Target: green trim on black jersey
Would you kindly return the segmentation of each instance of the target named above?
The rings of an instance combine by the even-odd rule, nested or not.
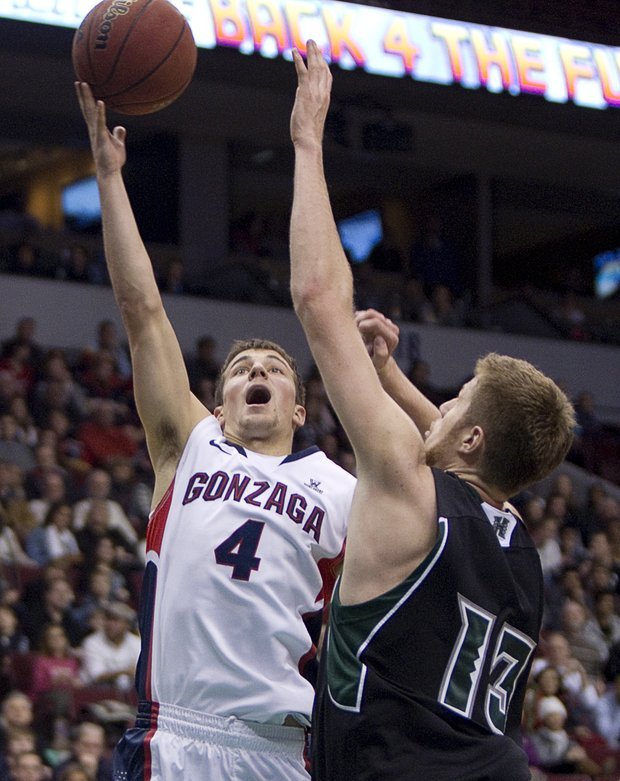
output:
[[[329,628],[326,645],[327,660],[326,669],[328,692],[334,704],[343,709],[359,712],[361,705],[366,667],[361,660],[362,653],[377,633],[425,579],[444,549],[448,535],[448,520],[441,517],[438,522],[438,533],[436,543],[423,561],[404,581],[380,596],[360,604],[344,605],[340,602],[339,593],[340,578],[336,583],[331,604]]]

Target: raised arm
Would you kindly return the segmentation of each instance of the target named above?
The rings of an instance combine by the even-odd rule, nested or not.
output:
[[[95,101],[87,83],[76,83],[76,92],[87,127],[94,159],[101,202],[105,257],[115,297],[121,313],[131,350],[135,396],[138,412],[146,434],[148,448],[156,476],[154,505],[168,487],[189,433],[199,420],[210,413],[191,393],[186,370],[178,341],[164,309],[151,264],[138,230],[122,176],[122,168],[126,160],[125,128],[116,126],[111,133],[106,126],[105,106],[102,101]]]
[[[412,419],[422,436],[429,430],[432,421],[440,417],[439,409],[417,389],[405,375],[393,358],[393,353],[398,343],[398,327],[381,313],[373,309],[359,311],[355,313],[356,322],[383,388],[388,394]]]
[[[361,602],[387,590],[407,576],[431,548],[437,532],[434,511],[434,485],[430,470],[424,466],[423,438],[408,416],[384,391],[354,321],[352,273],[338,237],[324,175],[322,151],[323,129],[330,98],[331,74],[315,42],[309,41],[307,67],[298,52],[293,52],[299,84],[290,124],[295,151],[294,197],[291,219],[291,287],[293,302],[332,404],[350,440],[356,456],[358,483],[351,513],[340,595],[344,601]]]

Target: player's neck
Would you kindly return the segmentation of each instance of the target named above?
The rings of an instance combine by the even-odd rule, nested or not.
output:
[[[473,470],[465,468],[458,468],[454,470],[456,474],[474,488],[480,496],[483,501],[498,509],[502,509],[509,497],[504,495],[497,487],[491,486],[484,482],[479,474]]]
[[[241,437],[225,430],[224,435],[228,441],[247,450],[264,455],[279,456],[285,456],[290,454],[292,449],[292,437],[271,437],[249,436]]]

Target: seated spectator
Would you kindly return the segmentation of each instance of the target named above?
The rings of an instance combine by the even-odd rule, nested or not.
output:
[[[86,770],[77,762],[71,762],[65,766],[63,763],[63,769],[56,777],[58,781],[92,781],[92,778]]]
[[[561,629],[569,644],[572,656],[580,662],[589,677],[595,682],[601,678],[603,669],[610,651],[600,633],[594,627],[593,623],[588,621],[589,615],[585,606],[571,599],[566,599],[561,611]]]
[[[48,428],[56,433],[58,462],[66,470],[75,484],[81,484],[85,476],[92,468],[84,456],[84,446],[75,436],[74,426],[65,411],[58,409],[52,409],[46,422]]]
[[[19,440],[31,448],[36,446],[38,439],[38,431],[34,423],[26,398],[21,395],[15,395],[11,401],[9,407],[9,412],[13,417],[17,425],[17,435]]]
[[[66,482],[62,474],[53,469],[43,476],[41,483],[41,489],[39,495],[28,502],[28,507],[35,518],[38,526],[42,526],[46,515],[51,505],[63,501],[67,501],[67,491]]]
[[[79,282],[87,284],[96,284],[101,282],[100,276],[97,272],[96,266],[93,262],[89,251],[85,245],[77,242],[73,242],[62,252],[61,264],[57,267],[56,274],[56,278],[74,282]]]
[[[109,353],[102,350],[95,354],[89,362],[89,368],[83,373],[80,382],[89,397],[95,399],[111,399],[122,405],[126,405],[130,402],[131,385],[130,378],[122,376],[118,371],[115,358]]]
[[[538,708],[541,700],[546,697],[555,696],[564,702],[564,693],[562,687],[562,679],[557,669],[551,665],[544,667],[534,676],[530,676],[523,707],[523,729],[529,733],[541,726],[540,716]]]
[[[564,727],[568,716],[566,708],[559,698],[551,696],[540,699],[538,707],[538,716],[541,722],[541,726],[534,730],[531,737],[538,759],[537,764],[545,770],[554,773],[571,773],[578,772],[590,774],[599,773],[601,769],[594,761],[589,758],[584,748],[571,737]]]
[[[28,568],[37,569],[37,563],[26,554],[16,534],[8,524],[8,518],[2,506],[0,504],[0,565],[10,568]]]
[[[109,471],[111,478],[111,485],[110,498],[121,506],[125,512],[131,524],[140,536],[144,536],[150,513],[153,493],[152,482],[148,483],[138,475],[134,462],[130,459],[125,457],[116,457],[109,465]]]
[[[46,442],[42,433],[39,442],[34,449],[35,466],[27,473],[25,484],[26,492],[29,499],[34,498],[41,495],[46,477],[51,473],[59,475],[63,480],[67,480],[68,476],[66,470],[59,464],[56,449],[57,444],[55,433],[48,431],[49,438],[53,443]]]
[[[120,573],[113,571],[111,567],[103,563],[95,565],[94,569],[88,575],[86,588],[84,589],[74,616],[80,621],[85,636],[93,632],[103,628],[103,624],[99,625],[99,618],[104,615],[106,606],[115,601],[127,602],[130,595],[124,579]]]
[[[70,647],[66,633],[60,625],[48,625],[42,629],[39,649],[33,660],[32,669],[31,688],[28,693],[36,708],[42,695],[56,689],[64,689],[71,690],[82,687],[83,683],[79,674],[80,670],[80,662]],[[48,698],[46,712],[51,718],[53,703],[54,716],[70,716],[70,701],[59,696],[55,701]]]
[[[82,562],[83,558],[72,530],[73,512],[72,506],[68,502],[61,501],[51,505],[46,514],[43,526],[36,529],[30,534],[27,540],[27,549],[40,566],[53,564],[65,570],[78,565]]]
[[[17,464],[0,459],[0,517],[11,529],[15,530],[21,543],[27,535],[37,524],[36,519],[29,507],[24,486],[24,472]]]
[[[595,707],[595,721],[597,733],[603,737],[610,748],[616,749],[620,749],[620,672],[615,677],[613,683],[600,698]]]
[[[215,382],[218,377],[221,365],[216,356],[217,344],[215,339],[209,335],[203,335],[196,340],[196,354],[186,359],[186,366],[190,383],[190,388],[196,395],[200,395],[201,383],[204,379]]]
[[[36,376],[36,371],[32,357],[30,346],[26,343],[15,343],[9,350],[4,357],[0,359],[0,373],[8,383],[12,391],[12,395],[17,396],[28,397],[33,388]]]
[[[108,516],[106,524],[106,532],[118,532],[128,545],[133,546],[137,540],[137,534],[119,503],[109,499],[112,487],[111,475],[103,469],[93,469],[86,479],[85,490],[85,498],[77,502],[74,508],[74,529],[80,531],[85,525],[87,516],[94,501],[104,502],[107,509]],[[100,518],[99,523],[103,523]]]
[[[108,603],[105,609],[103,629],[88,636],[81,645],[82,661],[82,679],[88,685],[110,685],[116,687],[121,695],[127,694],[132,687],[138,658],[140,651],[140,639],[131,630],[136,618],[135,613],[128,605],[120,602]]]
[[[41,365],[44,355],[44,350],[35,339],[37,327],[37,324],[34,318],[30,316],[25,316],[18,319],[15,327],[15,331],[13,336],[3,341],[1,347],[1,356],[4,357],[11,353],[13,347],[18,344],[28,346],[30,353],[30,359],[33,366],[38,371]]]
[[[35,459],[32,449],[26,444],[19,439],[19,432],[16,419],[11,415],[7,413],[0,415],[0,459],[13,463],[20,467],[26,473],[35,467]]]
[[[609,652],[616,643],[620,642],[620,617],[616,612],[617,597],[614,591],[600,590],[595,595],[593,617],[589,620],[585,631],[592,636],[599,636],[601,641],[605,643]]]
[[[81,420],[85,417],[88,411],[85,394],[83,390],[73,378],[64,350],[55,349],[49,351],[43,364],[42,377],[35,386],[32,402],[34,418],[39,425],[44,425],[53,410],[62,410],[72,422]]]
[[[12,274],[42,277],[50,277],[51,273],[49,268],[43,259],[39,248],[34,245],[30,240],[25,239],[16,246],[12,248],[7,266],[7,271]]]
[[[6,753],[8,738],[12,731],[17,730],[31,729],[33,726],[34,715],[32,702],[26,693],[15,690],[10,692],[5,696],[0,704],[0,753]]]
[[[559,525],[557,519],[550,517],[545,517],[536,527],[529,529],[537,550],[540,557],[543,574],[546,581],[550,581],[553,577],[559,573],[562,565],[562,554],[559,542]]]
[[[157,280],[159,288],[163,293],[176,294],[181,294],[187,291],[187,283],[183,261],[180,257],[171,258],[166,262],[162,274],[159,275]]]
[[[131,364],[128,351],[126,347],[122,342],[119,330],[114,321],[108,319],[100,321],[97,325],[96,341],[84,349],[82,355],[80,362],[83,370],[87,370],[89,366],[98,353],[102,352],[108,354],[115,360],[117,370],[122,378],[127,379],[131,376]]]
[[[562,568],[574,567],[581,572],[581,568],[589,561],[589,555],[587,550],[583,544],[579,529],[573,526],[562,526],[559,531],[559,541],[562,558]]]
[[[110,761],[106,756],[106,749],[105,732],[101,725],[91,722],[83,722],[74,729],[71,744],[71,753],[68,759],[54,769],[53,781],[60,781],[69,767],[73,765],[77,765],[88,773],[88,781],[112,781],[112,766]]]
[[[105,467],[110,461],[119,456],[132,457],[138,452],[138,428],[119,424],[117,418],[116,403],[110,399],[98,399],[91,402],[91,413],[78,429],[77,437],[84,447],[84,458],[96,467]]]
[[[42,758],[37,752],[32,751],[30,752],[23,752],[19,754],[14,758],[12,772],[12,781],[46,781],[51,778],[51,771],[49,767],[45,765]]]
[[[581,577],[579,568],[573,565],[566,565],[560,572],[555,574],[546,584],[545,591],[544,617],[543,624],[545,629],[559,630],[561,626],[561,615],[562,609],[567,599],[575,601],[585,606],[589,600]]]
[[[562,686],[571,718],[571,724],[575,725],[581,723],[588,725],[592,722],[592,712],[599,695],[597,688],[587,674],[582,664],[572,655],[570,646],[567,639],[561,631],[550,631],[543,637],[541,645],[542,654],[532,662],[531,675],[536,676],[542,668],[551,665],[560,673]]]
[[[13,608],[7,605],[0,604],[0,698],[6,695],[14,685],[13,668],[12,659],[13,655],[27,653],[30,647],[28,639],[22,632],[18,619]]]
[[[83,637],[81,627],[74,614],[75,595],[70,583],[65,577],[57,576],[45,584],[41,601],[27,605],[22,601],[16,608],[23,628],[33,648],[39,647],[42,638],[43,628],[49,624],[60,626],[65,630],[71,646],[76,647],[81,641]]]

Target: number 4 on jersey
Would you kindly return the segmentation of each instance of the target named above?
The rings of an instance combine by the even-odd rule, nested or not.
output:
[[[259,569],[261,559],[255,556],[265,523],[249,519],[238,528],[214,550],[217,564],[232,567],[232,578],[240,580],[249,581],[252,572]]]

